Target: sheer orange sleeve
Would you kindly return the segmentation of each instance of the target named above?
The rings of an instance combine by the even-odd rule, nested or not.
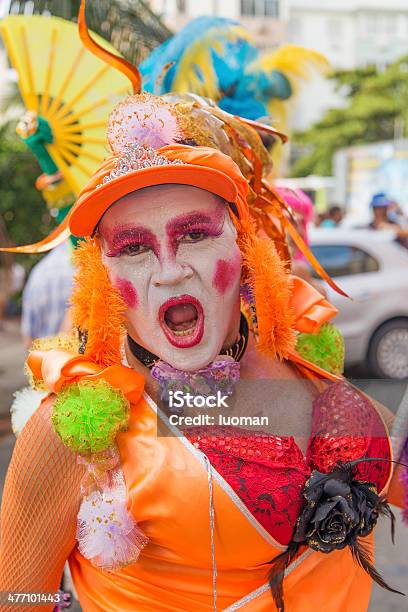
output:
[[[18,437],[6,477],[1,509],[0,585],[0,591],[50,593],[58,590],[65,562],[75,545],[76,519],[80,502],[80,482],[84,468],[77,464],[75,454],[65,447],[55,433],[50,418],[52,399],[47,398],[32,416]],[[13,611],[32,610],[32,606],[2,605],[0,609]],[[53,604],[37,606],[35,610],[48,611],[53,609]]]

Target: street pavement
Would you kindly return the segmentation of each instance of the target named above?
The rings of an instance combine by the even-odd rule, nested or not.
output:
[[[20,341],[18,321],[7,321],[4,330],[0,331],[0,496],[2,493],[4,480],[14,443],[14,437],[11,432],[9,412],[13,392],[26,384],[23,369],[25,353]],[[381,519],[376,530],[376,547],[377,551],[376,566],[391,586],[408,594],[408,526],[404,526],[401,519],[399,510],[395,508],[397,523],[395,545],[391,543],[389,523],[388,519]],[[368,612],[406,612],[408,605],[406,598],[386,591],[375,586]],[[81,607],[76,603],[72,610],[79,611]]]

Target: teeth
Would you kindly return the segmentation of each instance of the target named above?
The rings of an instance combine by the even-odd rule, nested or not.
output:
[[[186,330],[177,331],[173,330],[173,334],[176,336],[183,336],[192,335],[190,334],[194,331],[194,327],[193,327]]]

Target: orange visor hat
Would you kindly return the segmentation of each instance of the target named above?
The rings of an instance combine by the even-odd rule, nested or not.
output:
[[[207,147],[196,147],[175,144],[156,149],[136,144],[128,144],[116,155],[109,157],[82,190],[77,201],[69,213],[68,225],[71,233],[76,236],[88,236],[92,235],[102,216],[111,205],[121,198],[130,193],[147,187],[168,184],[179,184],[193,186],[210,192],[220,197],[230,204],[234,204],[240,221],[249,217],[249,212],[247,202],[248,184],[237,165],[230,157],[215,149]]]

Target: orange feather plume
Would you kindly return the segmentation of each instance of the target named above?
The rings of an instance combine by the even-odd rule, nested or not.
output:
[[[258,236],[253,222],[249,222],[245,227],[241,227],[239,234],[239,240],[247,281],[251,287],[255,302],[258,331],[258,350],[272,357],[287,358],[296,345],[295,327],[295,313],[289,305],[291,296],[290,279],[283,260],[279,256],[272,240]]]
[[[126,305],[118,290],[112,285],[107,272],[102,262],[99,244],[95,239],[90,238],[80,243],[74,254],[74,260],[77,270],[74,280],[74,289],[71,301],[71,314],[74,325],[87,334],[87,339],[85,355],[100,365],[108,366],[121,362],[121,341],[124,330],[123,324]]]

